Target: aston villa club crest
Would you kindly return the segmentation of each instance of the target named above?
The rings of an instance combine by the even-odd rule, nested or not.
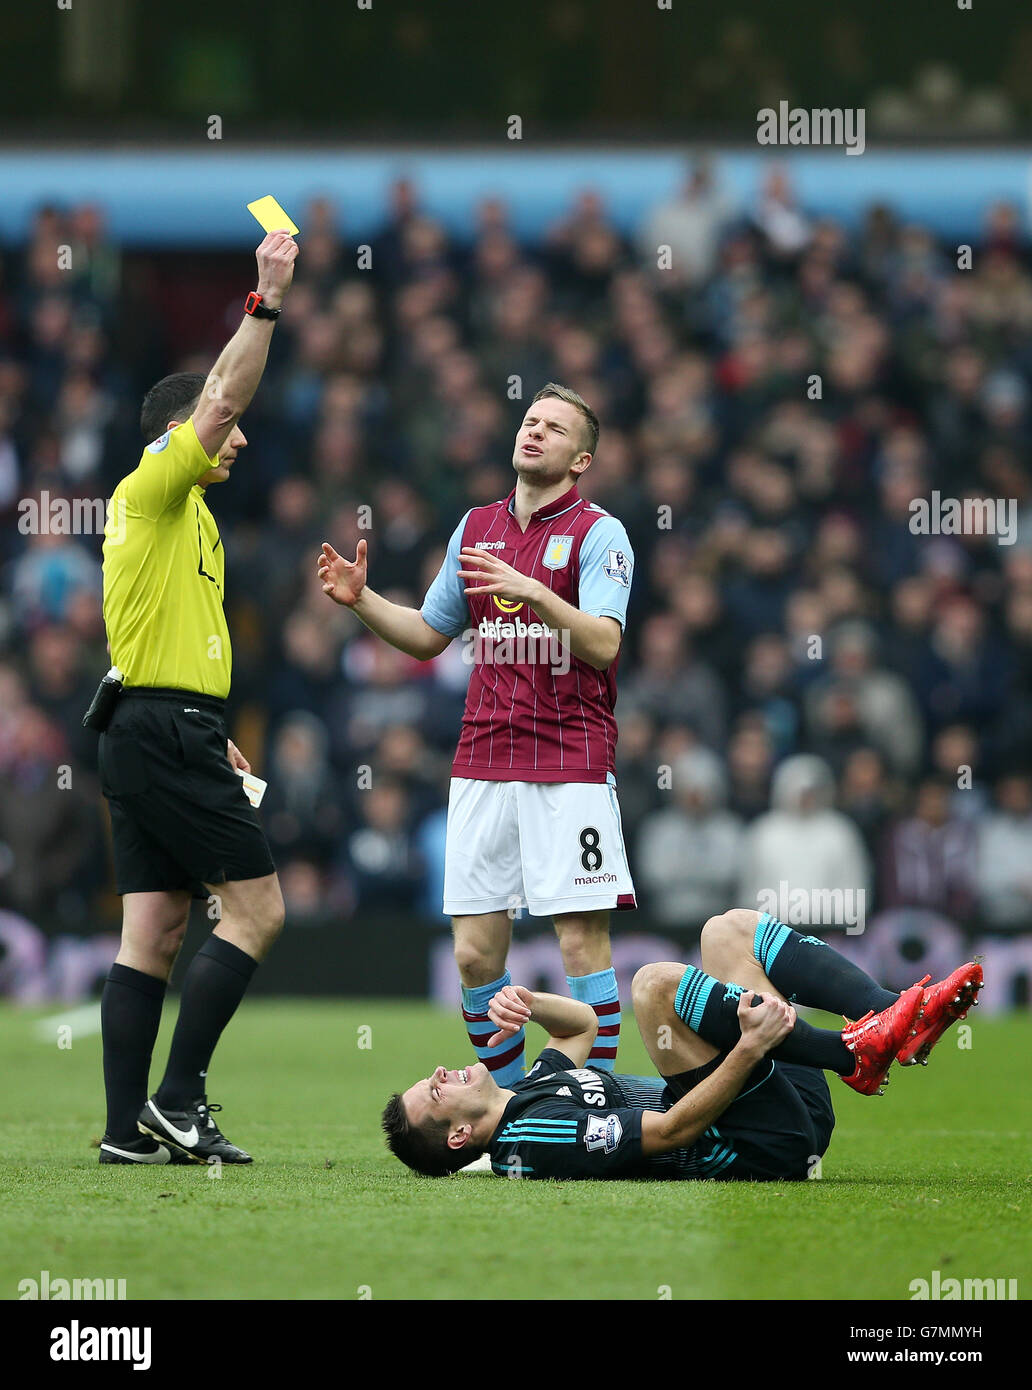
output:
[[[542,562],[545,567],[551,570],[557,570],[563,568],[568,564],[572,551],[574,537],[570,535],[551,535],[548,541]]]

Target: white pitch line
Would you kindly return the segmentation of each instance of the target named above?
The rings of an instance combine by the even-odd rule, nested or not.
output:
[[[58,1040],[58,1030],[63,1027],[68,1027],[71,1031],[70,1035],[72,1040],[101,1032],[101,1014],[99,1002],[93,1002],[75,1009],[36,1020],[33,1029],[34,1036],[41,1042],[52,1044]]]

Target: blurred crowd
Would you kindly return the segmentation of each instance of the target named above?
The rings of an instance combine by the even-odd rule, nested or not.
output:
[[[227,607],[234,644],[233,736],[270,786],[262,809],[294,924],[384,910],[439,919],[445,805],[467,674],[459,642],[424,666],[386,646],[320,592],[314,561],[324,538],[347,556],[367,537],[373,586],[418,607],[463,510],[509,492],[514,429],[536,388],[552,379],[579,390],[602,419],[601,445],[581,489],[625,523],[637,561],[620,664],[618,787],[640,904],[655,922],[687,926],[781,884],[864,889],[869,907],[929,907],[974,930],[1032,928],[1032,501],[1027,463],[1032,425],[1032,245],[1015,207],[991,207],[968,269],[957,269],[957,249],[875,205],[855,233],[806,210],[784,171],[769,165],[749,204],[735,204],[704,161],[626,239],[597,195],[586,189],[539,243],[518,240],[503,201],[486,196],[466,239],[453,239],[422,207],[419,188],[399,179],[385,224],[368,235],[372,267],[362,270],[323,198],[305,209],[298,266],[232,481],[209,494],[227,552]],[[60,533],[54,501],[104,498],[139,458],[138,400],[155,378],[173,369],[205,370],[241,312],[236,288],[215,283],[216,337],[172,342],[159,273],[111,242],[99,207],[40,208],[23,247],[0,249],[0,907],[52,931],[90,932],[116,915],[93,736],[80,719],[108,662],[101,616],[100,535]],[[983,525],[964,535],[915,535],[910,503],[937,490],[944,497],[1008,498],[1017,522],[1009,545]]]

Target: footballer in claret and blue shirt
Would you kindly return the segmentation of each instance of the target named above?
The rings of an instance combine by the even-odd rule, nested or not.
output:
[[[410,655],[430,660],[461,634],[469,647],[471,673],[450,788],[445,857],[444,909],[452,918],[467,1032],[478,1056],[502,1086],[523,1077],[524,1033],[519,1028],[500,1050],[487,1048],[493,1029],[486,1004],[511,981],[505,966],[513,916],[521,908],[554,919],[571,994],[593,1008],[600,1028],[590,1056],[594,1067],[613,1070],[620,1031],[620,1001],[609,946],[609,912],[636,906],[615,788],[616,674],[633,573],[634,557],[623,524],[577,490],[598,445],[599,422],[582,398],[564,386],[549,384],[536,394],[517,432],[513,456],[516,485],[506,498],[467,511],[451,536],[443,564],[419,611],[389,602],[366,584],[367,548],[360,540],[352,563],[324,544],[317,568],[327,595],[352,609],[368,628]]]
[[[647,965],[635,975],[632,992],[636,1022],[657,1074],[649,1078],[608,1073],[588,1063],[598,1021],[584,1003],[508,984],[488,1004],[496,1047],[531,1020],[550,1033],[547,1046],[523,1080],[502,1088],[480,1062],[454,1071],[441,1067],[390,1098],[381,1119],[389,1147],[402,1162],[426,1177],[446,1176],[488,1158],[494,1174],[528,1179],[641,1178],[748,1180],[800,1180],[809,1177],[829,1145],[835,1119],[825,1071],[836,1072],[850,1088],[864,1095],[882,1094],[893,1062],[907,1066],[924,1060],[948,1028],[975,1002],[983,980],[980,964],[969,962],[935,985],[926,978],[899,994],[886,989],[816,936],[799,934],[768,914],[736,908],[706,922],[702,935],[702,969],[668,961]],[[842,1030],[821,1030],[798,1018],[792,1001],[851,1017]]]

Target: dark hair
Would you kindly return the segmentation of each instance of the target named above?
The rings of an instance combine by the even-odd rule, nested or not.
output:
[[[598,418],[581,396],[569,388],[556,383],[547,383],[534,395],[532,404],[544,399],[553,398],[563,401],[574,406],[584,419],[587,427],[587,451],[594,455],[597,448],[600,429]]]
[[[184,421],[192,414],[204,388],[207,378],[203,374],[182,372],[169,375],[160,380],[146,393],[142,405],[140,419],[141,432],[148,444],[163,435],[171,419]]]
[[[450,1149],[447,1144],[448,1125],[446,1121],[427,1120],[419,1127],[412,1125],[407,1116],[401,1094],[394,1092],[383,1111],[382,1124],[388,1147],[404,1164],[425,1177],[443,1177],[458,1171],[479,1157],[483,1151],[468,1143],[460,1149]]]

